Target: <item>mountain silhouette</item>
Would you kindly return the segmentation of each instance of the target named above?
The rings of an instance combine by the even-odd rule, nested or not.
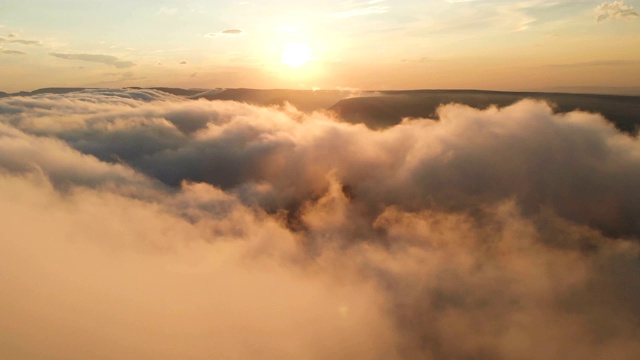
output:
[[[437,118],[436,110],[441,104],[458,103],[477,108],[484,108],[494,105],[501,107],[507,106],[526,98],[546,101],[553,105],[554,111],[563,113],[578,110],[600,113],[610,120],[621,130],[627,132],[634,132],[640,124],[640,96],[632,96],[584,94],[540,93],[503,92],[472,90],[416,90],[414,91],[391,91],[381,92],[378,96],[355,97],[341,100],[329,109],[343,119],[352,123],[365,123],[369,128],[380,129],[400,123],[403,118]]]

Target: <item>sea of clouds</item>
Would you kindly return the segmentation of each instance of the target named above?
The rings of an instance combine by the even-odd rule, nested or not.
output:
[[[640,143],[637,136],[621,133],[600,115],[575,111],[558,115],[548,103],[526,100],[504,108],[476,109],[452,103],[438,109],[439,120],[409,119],[384,131],[347,123],[326,112],[303,113],[290,106],[268,108],[233,102],[189,100],[152,90],[87,90],[63,95],[50,94],[0,98],[0,357],[12,359],[640,359]]]

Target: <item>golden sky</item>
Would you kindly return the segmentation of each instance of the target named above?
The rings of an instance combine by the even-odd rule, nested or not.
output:
[[[569,86],[621,87],[640,86],[640,0],[609,1],[563,0],[387,0],[267,1],[154,1],[140,0],[121,2],[95,0],[3,0],[0,5],[0,91],[9,92],[55,86],[78,87],[165,86],[208,88],[227,87],[326,89],[347,88],[367,89],[466,88],[505,90],[525,90]]]

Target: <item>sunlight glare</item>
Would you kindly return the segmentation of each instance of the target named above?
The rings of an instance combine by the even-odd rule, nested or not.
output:
[[[311,48],[307,45],[303,43],[297,42],[293,42],[284,45],[283,50],[281,56],[281,62],[286,65],[293,67],[299,67],[303,65],[312,59],[312,52]]]

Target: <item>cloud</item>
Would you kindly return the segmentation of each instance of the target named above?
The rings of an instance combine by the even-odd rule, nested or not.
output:
[[[304,114],[289,106],[264,108],[233,102],[189,100],[152,90],[95,89],[72,93],[0,98],[0,120],[0,273],[0,285],[7,296],[0,297],[0,335],[7,345],[0,347],[2,357],[86,358],[86,353],[106,352],[120,358],[169,359],[187,355],[193,359],[228,358],[301,359],[531,358],[636,359],[640,353],[637,337],[640,321],[639,218],[640,145],[637,138],[619,132],[600,115],[581,112],[558,114],[546,103],[526,100],[504,108],[477,109],[450,103],[439,108],[439,120],[409,119],[393,127],[377,131],[344,122],[326,113]]]
[[[16,43],[26,45],[41,45],[41,43],[40,41],[32,40],[28,40],[16,39],[14,40],[9,40],[6,42],[12,43]]]
[[[226,29],[216,33],[209,33],[204,36],[208,37],[229,37],[242,36],[246,34],[246,32],[240,29]]]
[[[236,35],[245,33],[242,31],[244,30],[236,29],[229,29],[221,31],[221,34],[231,34]]]
[[[0,332],[9,345],[0,350],[2,357],[21,358],[28,346],[30,356],[81,359],[86,352],[105,351],[123,358],[134,356],[139,359],[167,359],[187,354],[194,359],[239,357],[244,358],[286,359],[304,358],[311,350],[317,358],[331,359],[336,355],[378,357],[391,355],[388,349],[392,337],[391,326],[375,300],[375,289],[365,284],[341,287],[324,285],[330,280],[323,276],[305,276],[303,272],[280,266],[266,256],[254,264],[242,259],[242,252],[254,247],[256,252],[269,237],[279,238],[282,245],[268,244],[271,251],[283,253],[295,243],[284,230],[270,220],[261,220],[236,204],[214,189],[200,186],[186,186],[180,195],[170,196],[175,206],[182,206],[194,216],[202,213],[208,220],[193,222],[143,201],[104,190],[79,189],[63,197],[47,186],[46,179],[35,177],[24,178],[1,175],[0,181],[2,197],[17,190],[22,194],[0,205],[0,214],[6,227],[0,245],[3,251],[1,269],[15,275],[0,278],[0,284],[12,294],[0,299],[3,322]],[[236,221],[255,229],[232,236]],[[192,203],[205,200],[204,209],[195,212]],[[34,343],[41,335],[50,339],[38,346]],[[348,315],[339,311],[340,307],[349,307]]]
[[[384,191],[368,201],[399,205],[404,208],[421,207],[428,202],[454,209],[516,197],[523,207],[534,209],[541,201],[562,215],[580,223],[588,223],[603,231],[619,231],[626,234],[639,234],[640,230],[631,215],[640,213],[640,206],[633,205],[625,194],[634,192],[625,179],[636,177],[633,141],[598,116],[584,113],[572,113],[566,116],[554,115],[546,104],[532,101],[499,110],[480,112],[461,106],[442,107],[439,112],[440,122],[420,121],[390,128],[381,135],[364,128],[330,121],[329,117],[317,116],[301,124],[292,121],[296,114],[238,104],[200,101],[179,102],[171,98],[156,106],[135,106],[135,102],[122,105],[124,113],[104,119],[94,118],[90,127],[81,131],[87,124],[68,132],[62,128],[55,134],[79,150],[107,161],[115,155],[139,171],[174,187],[184,179],[209,183],[254,200],[262,199],[264,207],[279,207],[303,203],[307,197],[316,195],[328,186],[324,174],[333,168],[340,172],[342,181],[358,183],[362,191],[375,187]],[[58,100],[42,101],[47,105],[41,110],[33,99],[8,99],[8,120],[24,132],[35,126],[36,135],[50,134],[36,126],[40,111],[45,111],[47,122],[67,118],[66,108],[55,110],[50,108]],[[80,117],[99,111],[115,112],[112,102],[120,104],[125,97],[154,103],[165,97],[152,91],[79,93],[78,105],[74,112]],[[591,167],[611,157],[627,160],[604,175],[613,179],[603,184],[594,179],[581,179],[581,188],[572,185],[572,174],[602,171]],[[608,213],[618,212],[619,216],[611,217],[585,205],[585,198],[613,203]],[[364,156],[320,157],[329,152],[360,153],[354,148],[360,143],[370,143]],[[256,198],[254,184],[271,183],[270,191]],[[544,123],[556,128],[559,121],[565,125],[550,137],[539,126]],[[546,162],[544,170],[531,165],[522,169],[524,159]],[[572,164],[555,153],[574,154],[583,162]],[[296,134],[317,134],[296,141],[285,134],[295,130]],[[377,179],[382,175],[386,179],[399,179],[371,184],[359,177]],[[291,180],[285,175],[293,171],[299,174],[298,182],[291,189]],[[419,144],[427,140],[437,152],[425,152]],[[503,142],[493,136],[506,130],[497,127],[504,127],[510,131]],[[87,97],[106,103],[100,106],[85,103]],[[537,136],[547,139],[548,143],[524,141]],[[402,148],[387,138],[402,137]],[[166,119],[164,125],[139,119]],[[575,136],[584,132],[597,134],[577,140]],[[476,138],[474,146],[458,139]],[[430,200],[416,203],[418,194]],[[410,153],[416,162],[408,163],[405,159]],[[517,147],[509,142],[510,138],[519,139]],[[100,130],[114,121],[119,125],[109,125],[110,131]],[[588,189],[588,196],[580,193],[581,189]],[[376,169],[377,175],[371,174],[369,168]],[[299,151],[288,154],[291,147]],[[493,154],[502,154],[497,161]],[[448,183],[457,184],[453,190]],[[461,170],[452,173],[451,167]],[[382,194],[395,197],[387,199]]]
[[[4,49],[0,48],[0,52],[1,54],[16,55],[25,55],[26,53],[21,51],[8,49]]]
[[[0,43],[4,42],[5,43],[11,43],[25,45],[30,45],[41,46],[42,44],[40,41],[34,40],[17,39],[15,34],[11,33],[13,34],[9,34],[9,39],[4,38],[0,36]]]
[[[135,66],[136,64],[130,61],[124,61],[114,56],[109,55],[93,54],[76,54],[54,53],[49,53],[49,55],[59,58],[69,60],[77,60],[89,62],[93,62],[100,63],[113,66],[120,69],[123,68],[129,68]]]
[[[617,1],[608,2],[606,1],[596,7],[595,11],[597,18],[597,22],[600,22],[606,20],[622,19],[627,18],[636,18],[640,15],[634,10],[634,8],[630,5],[625,4],[623,0],[615,0]]]

